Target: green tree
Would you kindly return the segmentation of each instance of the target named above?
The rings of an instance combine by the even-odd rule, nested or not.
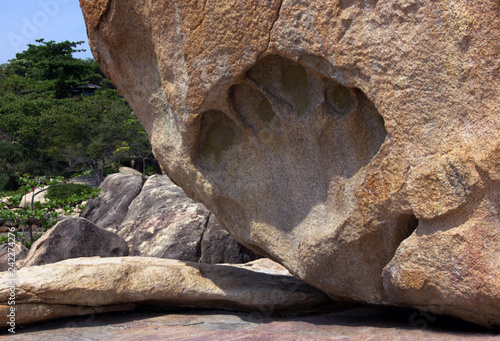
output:
[[[101,80],[105,79],[95,62],[91,60],[85,61],[73,58],[71,54],[79,50],[74,48],[81,43],[66,42],[58,43],[39,40],[37,45],[29,45],[27,50],[17,54],[15,59],[0,67],[0,149],[0,172],[9,175],[11,183],[15,183],[15,172],[40,174],[47,171],[54,160],[49,160],[43,152],[46,147],[41,122],[43,112],[58,105],[58,98],[71,96],[70,88],[76,84],[85,83],[88,79]]]
[[[104,175],[104,169],[112,163],[131,156],[147,157],[152,151],[144,131],[124,99],[119,95],[102,73],[94,60],[80,60],[72,56],[81,42],[58,42],[41,40],[35,45],[28,45],[27,50],[17,54],[16,58],[0,66],[0,173],[10,176],[10,182],[15,184],[16,178],[15,174],[28,172],[35,175],[50,174],[66,174],[73,171],[80,171],[86,166],[93,170],[100,182]],[[75,87],[94,83],[102,88],[92,96],[86,97],[75,93]]]
[[[15,190],[18,186],[16,174],[29,170],[34,170],[37,166],[37,162],[31,156],[30,150],[28,150],[22,145],[18,143],[7,141],[0,141],[0,171],[7,175],[8,179],[6,186],[5,186],[7,190]]]
[[[41,135],[42,131],[39,122],[41,112],[51,106],[52,102],[49,98],[45,98],[41,96],[36,88],[41,87],[33,81],[16,75],[7,77],[3,77],[0,84],[0,172],[7,174],[10,178],[11,184],[15,184],[15,172],[32,172],[36,174],[37,170],[44,161],[43,156],[40,152],[39,149],[42,144]]]
[[[9,63],[5,69],[6,74],[10,76],[16,75],[23,78],[44,83],[45,90],[58,99],[71,96],[70,90],[76,86],[91,82],[98,85],[109,85],[110,83],[106,80],[96,62],[90,59],[84,60],[74,58],[72,54],[83,50],[76,47],[84,42],[74,42],[66,41],[57,43],[53,41],[44,42],[44,39],[37,40],[38,45],[29,44],[27,50],[16,54],[16,58]]]
[[[64,101],[64,105],[60,105],[47,111],[43,125],[45,131],[44,135],[50,147],[46,149],[46,153],[55,159],[63,160],[75,169],[83,165],[87,165],[91,167],[99,182],[103,180],[106,167],[124,157],[128,157],[137,152],[151,151],[151,147],[139,122],[124,99],[120,96],[116,90],[104,89],[98,91],[92,96],[79,99],[68,99]]]

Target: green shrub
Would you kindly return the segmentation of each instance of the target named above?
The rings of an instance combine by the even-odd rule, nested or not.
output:
[[[72,214],[75,208],[83,209],[85,207],[81,203],[86,200],[97,197],[100,191],[100,189],[85,185],[66,183],[63,177],[49,178],[42,176],[36,178],[26,173],[24,176],[19,177],[18,182],[23,185],[7,199],[7,202],[0,202],[0,220],[6,221],[8,220],[20,225],[22,230],[27,228],[29,235],[29,242],[23,232],[22,236],[18,236],[25,246],[29,247],[38,238],[33,233],[33,228],[41,228],[45,231],[56,223],[59,217],[64,214],[68,215]],[[36,187],[48,187],[46,197],[46,202],[33,201],[31,205],[19,207],[23,195]],[[19,227],[16,233],[19,234]]]
[[[147,166],[145,170],[145,175],[148,176],[156,174],[155,168],[152,166]]]
[[[0,193],[6,191],[5,188],[9,179],[9,176],[5,173],[0,173]]]
[[[62,183],[48,188],[46,196],[47,199],[54,200],[58,199],[62,200],[66,200],[75,195],[79,197],[83,196],[90,197],[92,192],[92,187],[87,185],[80,184],[66,183]]]
[[[104,176],[106,176],[112,174],[117,173],[119,172],[119,168],[113,166],[109,166],[104,169],[104,174],[103,172]]]

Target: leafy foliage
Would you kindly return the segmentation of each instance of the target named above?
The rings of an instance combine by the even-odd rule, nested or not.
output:
[[[105,78],[94,60],[84,60],[76,59],[71,55],[75,52],[83,51],[75,48],[83,42],[74,42],[66,41],[58,43],[51,41],[46,42],[40,38],[37,45],[29,44],[28,49],[20,53],[16,54],[16,59],[12,60],[6,68],[7,75],[17,76],[24,80],[28,79],[38,82],[40,81],[44,83],[40,88],[50,92],[57,98],[65,98],[71,95],[68,90],[78,85],[91,82],[96,84],[105,82]]]
[[[77,59],[72,56],[81,42],[72,42],[66,41],[58,43],[41,39],[37,45],[28,45],[27,50],[17,54],[16,58],[0,66],[0,172],[9,176],[8,189],[14,189],[20,185],[17,181],[16,173],[30,173],[35,175],[50,174],[61,174],[67,176],[73,172],[91,168],[97,179],[102,182],[105,168],[114,163],[131,156],[143,157],[151,154],[151,148],[146,134],[127,103],[118,93],[104,76],[95,61],[90,59],[84,60]],[[102,87],[91,96],[84,96],[74,93],[75,87],[91,83]]]
[[[94,190],[91,186],[86,185],[82,184],[68,183],[61,183],[56,186],[52,186],[47,189],[47,193],[44,197],[50,200],[58,200],[56,199],[66,200],[70,199],[75,196],[79,198],[84,197],[91,197]]]
[[[120,97],[116,90],[107,89],[96,92],[93,96],[80,99],[69,99],[64,101],[58,106],[47,111],[42,119],[45,130],[44,135],[49,147],[45,149],[46,155],[65,161],[71,167],[75,168],[81,165],[90,165],[99,181],[103,179],[105,167],[111,162],[117,161],[124,156],[129,156],[135,151],[128,148],[124,150],[123,146],[138,145],[149,152],[151,148],[145,132],[137,119],[128,106],[124,99]]]
[[[95,198],[98,194],[100,190],[96,188],[82,189],[79,191],[74,191],[70,194],[66,191],[64,196],[60,197],[56,195],[48,196],[46,202],[39,202],[34,200],[35,196],[48,189],[54,190],[57,186],[70,185],[63,182],[67,181],[61,177],[50,179],[46,177],[36,177],[27,174],[18,179],[22,186],[9,197],[4,198],[0,204],[0,220],[7,221],[28,229],[30,237],[29,244],[25,239],[23,233],[20,237],[28,248],[35,240],[32,231],[33,226],[47,229],[53,226],[61,215],[70,215],[76,208],[83,209],[82,202],[91,198]],[[31,196],[31,205],[21,205],[21,200],[28,192]]]

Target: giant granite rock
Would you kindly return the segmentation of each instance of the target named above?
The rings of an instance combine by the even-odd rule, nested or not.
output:
[[[250,267],[245,268],[228,265],[211,265],[148,257],[125,257],[105,258],[94,257],[73,259],[51,264],[27,268],[17,271],[15,279],[7,272],[0,273],[0,324],[5,326],[9,318],[10,309],[9,302],[11,283],[15,281],[16,324],[23,324],[63,317],[132,309],[138,306],[190,307],[240,310],[266,313],[291,312],[316,312],[332,306],[332,303],[324,293],[288,275],[274,271],[270,274],[264,273],[260,270],[252,271]]]
[[[162,1],[140,2],[134,1],[80,0],[95,58],[133,108],[149,134],[155,154],[165,172],[193,198],[205,204],[240,243],[285,265],[294,275],[327,292],[333,298],[385,304],[407,305],[457,316],[485,325],[500,324],[500,218],[498,185],[500,180],[500,58],[500,5],[499,1],[336,0]]]

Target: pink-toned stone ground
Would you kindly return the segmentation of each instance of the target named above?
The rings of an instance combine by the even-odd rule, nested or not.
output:
[[[216,311],[141,311],[81,317],[68,319],[33,325],[22,328],[18,327],[16,335],[6,335],[5,329],[0,339],[33,341],[40,340],[60,341],[79,340],[91,341],[98,340],[128,340],[132,341],[149,340],[198,340],[202,341],[215,340],[246,340],[259,341],[292,340],[382,340],[500,340],[500,330],[489,330],[458,320],[416,311],[403,310],[398,311],[375,307],[358,307],[351,309],[323,314],[290,317],[267,317],[259,314],[231,313]]]

